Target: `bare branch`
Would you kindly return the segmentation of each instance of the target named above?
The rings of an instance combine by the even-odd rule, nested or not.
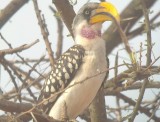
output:
[[[29,1],[30,0],[12,0],[6,7],[5,9],[1,10],[0,11],[0,30],[6,22],[18,11],[21,7]]]
[[[27,85],[28,87],[28,83],[25,81],[23,79],[19,73],[15,70],[15,66],[14,65],[9,63],[6,59],[3,58],[3,61],[2,59],[0,60],[1,62],[2,63],[9,66],[17,77],[19,78],[23,85],[24,83],[26,87]],[[30,88],[26,88],[31,97],[36,101],[37,99],[33,93],[32,92]],[[20,93],[19,95],[21,95]]]
[[[58,28],[57,32],[58,36],[57,44],[56,55],[57,60],[58,59],[62,53],[63,39],[63,25],[62,20],[58,17],[54,17],[56,18],[58,27],[56,28]],[[50,6],[51,11],[56,15],[56,13],[59,13],[55,10],[54,9],[54,8]]]
[[[92,102],[89,107],[90,114],[91,122],[107,122],[107,119],[105,107],[105,101],[104,94],[102,89],[101,88]]]
[[[20,52],[27,49],[31,47],[40,41],[38,40],[35,41],[30,44],[25,44],[19,47],[11,49],[8,49],[0,50],[0,57],[1,57],[7,54],[11,54],[15,53]],[[1,35],[1,34],[0,33],[0,35]]]
[[[28,110],[33,107],[30,103],[17,103],[10,101],[6,101],[8,100],[1,99],[0,102],[0,109],[7,112],[15,112],[20,113]]]
[[[143,23],[140,27],[132,31],[127,33],[128,40],[129,39],[135,38],[133,37],[140,35],[138,34],[142,34],[145,30],[144,25]],[[160,26],[160,22],[156,22],[155,24],[155,20],[160,16],[160,12],[158,12],[150,21],[151,25],[150,23],[152,29],[154,29]]]
[[[53,0],[54,5],[56,6],[57,10],[61,16],[61,17],[63,21],[67,27],[69,31],[73,38],[72,26],[72,23],[75,16],[75,13],[73,9],[73,6],[71,6],[68,0]]]
[[[149,66],[152,61],[151,60],[151,51],[152,47],[150,46],[152,46],[151,42],[152,44],[151,39],[151,31],[149,18],[148,13],[149,15],[148,10],[146,6],[146,4],[144,0],[141,0],[142,9],[145,17],[145,21],[147,36],[147,60],[146,65]],[[145,89],[147,85],[148,81],[149,82],[147,77],[144,81],[144,82],[141,89],[140,88],[140,93],[138,98],[137,101],[137,102],[134,108],[131,118],[129,118],[129,122],[133,122],[136,116],[140,106],[142,100],[144,95]]]
[[[25,61],[24,58],[17,53],[16,54],[22,61],[22,62],[31,68],[33,67]],[[2,39],[10,48],[11,49],[13,49],[12,45],[1,35],[3,34],[0,35]],[[33,70],[41,76],[41,72],[40,74],[36,69]]]
[[[133,106],[137,105],[136,104],[136,102],[124,95],[120,93],[116,95],[118,96],[118,97],[122,99],[127,103],[128,103]],[[145,114],[149,117],[153,114],[146,108],[139,106],[140,113],[141,112]],[[159,118],[154,115],[154,116],[155,117],[151,118],[157,122],[160,121],[160,118]]]
[[[122,85],[122,87],[120,86],[115,88],[111,87],[104,89],[105,96],[106,95],[115,95],[123,91],[134,90],[136,90],[137,88],[137,90],[141,88],[143,83],[137,82],[139,83],[135,83],[127,87],[123,87]],[[150,89],[155,88],[159,89],[160,88],[160,84],[158,80],[157,82],[149,82],[146,87],[146,88]]]
[[[52,68],[53,68],[54,64],[54,61],[53,52],[51,48],[51,43],[49,41],[48,36],[48,32],[45,24],[44,21],[41,16],[41,11],[39,9],[38,5],[37,0],[33,0],[34,7],[38,21],[41,31],[44,41],[45,42],[49,57]]]
[[[125,20],[125,22],[121,22],[121,24],[122,28],[123,28],[127,27],[128,29],[126,33],[127,36],[127,32],[131,31],[130,30],[137,21],[143,14],[142,10],[135,8],[138,7],[140,5],[139,0],[133,0],[124,10],[121,14],[121,18],[124,19],[122,18],[135,17],[137,18],[131,20],[131,21],[126,22]],[[117,30],[116,29],[115,31],[116,27],[113,23],[108,29],[108,30],[105,31],[103,35],[103,39],[106,40],[106,51],[107,55],[110,54],[110,53],[115,47],[121,43],[121,39],[119,34]],[[146,6],[147,4],[147,9],[148,9],[158,0],[145,0]],[[129,27],[127,26],[129,23]]]

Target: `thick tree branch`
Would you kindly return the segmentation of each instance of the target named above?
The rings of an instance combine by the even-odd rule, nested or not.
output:
[[[73,9],[73,8],[72,4],[71,6],[68,0],[53,0],[54,5],[56,6],[57,10],[61,16],[61,17],[63,21],[67,27],[69,31],[73,38],[72,27],[72,23],[75,16],[75,13]]]
[[[107,122],[107,118],[106,114],[105,103],[104,93],[103,93],[102,89],[100,89],[96,96],[89,107],[90,114],[91,122]]]
[[[20,9],[23,5],[29,1],[30,0],[13,0],[2,10],[0,10],[0,30],[8,20]]]
[[[17,103],[10,101],[2,99],[0,99],[0,109],[7,112],[13,112],[20,113],[28,110],[32,108],[33,106],[29,103]]]

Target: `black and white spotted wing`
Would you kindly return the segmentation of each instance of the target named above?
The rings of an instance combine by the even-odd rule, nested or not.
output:
[[[48,77],[45,82],[44,86],[43,86],[41,94],[39,99],[41,99],[40,101],[44,99],[48,98],[55,93],[67,87],[68,83],[69,84],[82,63],[82,62],[84,55],[85,51],[83,47],[79,45],[74,45],[74,46],[70,48],[62,55],[60,57],[55,63],[53,69]],[[45,106],[47,106],[43,109],[47,109],[50,105],[50,108],[54,103],[56,99],[57,99],[59,95],[57,95],[57,96],[50,99],[45,102]]]

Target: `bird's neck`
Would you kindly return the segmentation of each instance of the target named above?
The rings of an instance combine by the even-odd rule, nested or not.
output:
[[[79,34],[75,36],[75,40],[76,44],[82,45],[86,51],[94,51],[101,50],[103,46],[104,47],[105,47],[105,43],[103,39],[101,39],[103,38],[99,36],[95,36],[95,38],[90,39],[92,38],[87,38],[83,36],[80,34]]]
[[[74,32],[75,36],[74,34],[76,44],[82,45],[85,49],[85,50],[90,51],[95,51],[99,48],[102,48],[100,47],[105,45],[101,35],[101,28],[102,24],[100,23],[99,23],[92,25],[86,25],[86,22],[85,24],[81,23],[83,24],[78,25],[75,30]]]
[[[101,37],[101,31],[99,30],[95,30],[89,27],[83,27],[80,32],[80,35],[85,38],[91,41],[91,40],[96,38],[97,36],[100,37]]]

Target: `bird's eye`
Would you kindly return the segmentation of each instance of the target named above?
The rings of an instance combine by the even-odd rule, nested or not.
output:
[[[86,9],[84,12],[85,15],[88,16],[92,13],[91,12],[89,9]]]
[[[91,13],[89,12],[91,11],[87,10],[85,12],[86,15],[89,15]]]

